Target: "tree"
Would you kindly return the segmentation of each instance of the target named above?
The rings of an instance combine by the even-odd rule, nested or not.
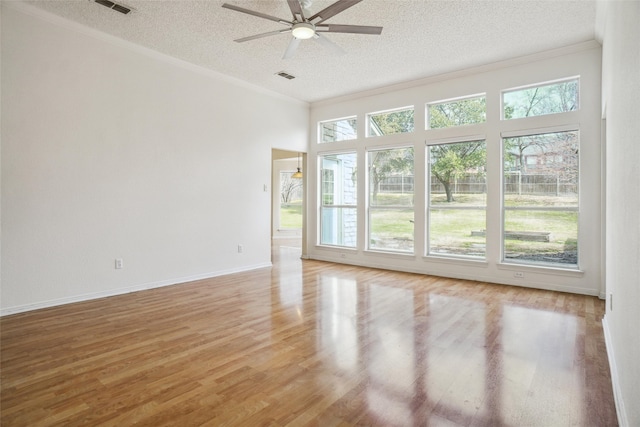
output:
[[[370,180],[372,191],[372,202],[377,205],[377,199],[380,183],[388,177],[394,174],[404,173],[405,174],[413,174],[414,156],[414,152],[413,148],[402,148],[396,149],[375,151],[371,153],[369,170]]]
[[[429,127],[432,129],[453,127],[471,124],[481,123],[486,121],[486,97],[477,97],[475,98],[470,98],[457,101],[434,104],[429,106]]]
[[[374,115],[370,117],[371,125],[371,133],[378,135],[386,135],[400,133],[412,132],[414,129],[414,108],[396,111]]]
[[[569,81],[557,83],[504,93],[503,101],[504,117],[508,119],[520,118],[572,111],[578,109],[579,95],[578,80]]]
[[[434,145],[430,147],[431,174],[444,186],[447,202],[454,202],[452,185],[455,179],[465,173],[473,172],[482,173],[486,162],[486,145],[484,141],[475,141],[470,142]],[[429,125],[431,129],[444,128],[486,122],[486,97],[469,98],[456,101],[429,105]]]
[[[288,172],[282,172],[281,175],[280,183],[281,201],[283,204],[287,204],[291,202],[294,196],[296,196],[299,192],[299,190],[302,186],[302,180],[298,178],[292,178],[291,176],[292,174]]]
[[[486,145],[484,141],[475,141],[470,142],[434,145],[430,147],[431,174],[442,184],[445,190],[447,203],[455,200],[453,195],[452,186],[454,179],[465,173],[473,172],[482,173],[486,162]]]
[[[524,136],[504,139],[506,161],[525,171],[524,155],[535,157],[535,172],[540,173],[545,173],[558,176],[564,182],[577,182],[579,140],[577,132],[573,131],[550,133]],[[514,147],[519,153],[513,152]]]
[[[509,162],[513,164],[513,168],[518,170],[524,174],[526,171],[525,152],[529,151],[533,148],[539,146],[540,139],[533,136],[524,136],[522,137],[504,138],[504,147],[506,159]]]
[[[573,80],[504,93],[504,119],[521,118],[549,114],[572,111],[578,108],[579,96],[578,80]],[[541,143],[541,138],[535,135],[504,139],[504,149],[507,160],[511,160],[513,166],[522,172],[526,172],[527,166],[524,157],[525,153],[535,150],[544,151],[547,139],[543,138]]]

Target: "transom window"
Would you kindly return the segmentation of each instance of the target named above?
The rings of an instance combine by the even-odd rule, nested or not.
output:
[[[525,88],[504,91],[502,94],[502,115],[503,119],[513,119],[536,116],[561,113],[579,109],[579,78],[574,79],[568,80],[553,83],[541,84]]]
[[[444,101],[427,104],[428,128],[432,129],[453,127],[471,124],[482,123],[486,121],[486,96],[480,96],[461,99]]]
[[[368,131],[367,137],[413,132],[414,130],[414,106],[381,112],[373,113],[367,115]]]
[[[357,118],[354,116],[345,118],[321,122],[319,124],[319,136],[318,141],[321,143],[325,143],[357,139]]]

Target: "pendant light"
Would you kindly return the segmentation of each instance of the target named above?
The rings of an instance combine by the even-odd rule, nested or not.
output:
[[[293,173],[291,177],[294,178],[302,178],[303,176],[300,165],[300,153],[298,153],[298,164],[297,171],[294,173]]]

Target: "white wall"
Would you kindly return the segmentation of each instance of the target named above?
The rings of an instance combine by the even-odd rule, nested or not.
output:
[[[638,103],[640,95],[640,1],[607,1],[603,11],[605,24],[603,40],[603,105],[606,112],[606,207],[606,251],[607,311],[604,322],[619,420],[622,426],[640,426],[640,204],[640,107]]]
[[[26,7],[2,4],[2,262],[1,309],[4,314],[270,265],[271,148],[306,151],[309,106],[205,71]],[[113,268],[116,257],[124,260],[123,270]],[[241,255],[236,248],[239,243],[245,247]]]
[[[604,296],[602,279],[601,234],[600,94],[601,88],[601,46],[595,41],[502,63],[409,83],[313,104],[311,108],[310,129],[310,152],[308,166],[308,237],[311,258],[444,276]],[[520,127],[535,130],[561,125],[567,121],[580,129],[581,148],[580,155],[580,193],[579,244],[580,270],[552,269],[501,263],[500,247],[500,181],[500,143],[501,133],[516,130]],[[425,180],[422,174],[425,168],[425,141],[440,141],[464,135],[485,137],[487,142],[487,183],[487,260],[483,262],[425,256]],[[415,255],[384,254],[365,250],[366,211],[365,206],[365,154],[367,148],[395,146],[399,144],[414,145],[415,171]],[[355,250],[317,246],[318,233],[317,154],[343,150],[355,150],[358,154],[358,203],[359,247]],[[516,120],[500,120],[500,91],[506,89],[580,75],[581,99],[580,110],[560,115],[542,116]],[[487,106],[487,123],[448,129],[425,130],[425,103],[486,92]],[[415,105],[415,132],[371,138],[365,137],[365,117],[367,113]],[[354,115],[358,118],[358,139],[317,145],[317,122]],[[524,273],[524,279],[514,277],[515,271]]]

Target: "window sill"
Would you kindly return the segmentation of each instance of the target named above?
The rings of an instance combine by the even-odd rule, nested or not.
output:
[[[579,269],[565,268],[553,266],[546,266],[525,264],[509,263],[499,262],[496,267],[501,270],[514,271],[524,271],[534,273],[552,275],[559,275],[571,277],[583,277],[585,272]]]
[[[396,251],[392,251],[370,250],[365,250],[363,253],[370,256],[380,256],[396,258],[401,259],[415,259],[415,253],[404,252]]]
[[[433,262],[449,264],[457,264],[455,265],[466,264],[481,267],[488,267],[489,263],[485,260],[481,260],[477,259],[462,257],[453,257],[442,256],[428,255],[423,257],[423,262]]]
[[[351,247],[334,245],[322,244],[318,244],[314,246],[318,249],[335,251],[339,251],[347,253],[356,253],[358,252],[357,248]]]

